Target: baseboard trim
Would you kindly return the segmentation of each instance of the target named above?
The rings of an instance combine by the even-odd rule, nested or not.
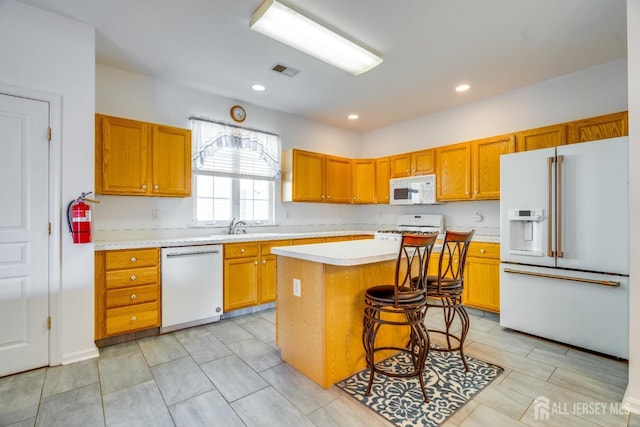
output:
[[[98,348],[94,346],[93,348],[88,349],[76,352],[61,355],[61,364],[64,365],[99,357],[99,352]]]
[[[628,396],[629,388],[627,387],[625,394],[622,401],[622,407],[632,413],[640,415],[640,399]]]

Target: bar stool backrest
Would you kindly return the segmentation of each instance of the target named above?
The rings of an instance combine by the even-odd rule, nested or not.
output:
[[[426,295],[427,285],[427,271],[430,257],[437,238],[437,233],[429,234],[403,234],[396,264],[394,294],[395,306],[402,298],[402,293],[409,293],[415,296],[420,295]]]
[[[476,230],[472,230],[469,232],[458,232],[446,231],[439,259],[437,285],[437,293],[442,293],[443,291],[449,291],[457,287],[461,293],[464,283],[464,269],[469,245]]]

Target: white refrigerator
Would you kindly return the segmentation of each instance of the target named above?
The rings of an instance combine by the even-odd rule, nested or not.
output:
[[[622,137],[511,154],[501,156],[501,213],[500,324],[505,327],[621,358],[628,359],[629,286],[628,185],[628,137]]]

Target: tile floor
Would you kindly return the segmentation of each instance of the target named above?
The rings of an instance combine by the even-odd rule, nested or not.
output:
[[[335,387],[323,390],[281,360],[275,342],[275,312],[271,309],[169,334],[139,340],[104,348],[99,358],[64,366],[40,369],[0,379],[0,426],[208,426],[386,426],[387,422]],[[503,366],[505,372],[444,424],[448,426],[489,426],[493,427],[526,425],[579,426],[640,426],[640,417],[612,413],[611,407],[621,400],[626,386],[627,364],[501,328],[493,315],[473,311],[471,318],[471,329],[467,342],[467,354]],[[548,398],[551,414],[546,422],[536,420],[534,400],[540,396]],[[608,405],[600,414],[594,413],[598,402]],[[439,321],[434,312],[428,319],[429,324]]]

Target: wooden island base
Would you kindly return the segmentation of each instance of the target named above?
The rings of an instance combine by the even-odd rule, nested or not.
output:
[[[277,260],[277,339],[282,359],[323,387],[326,388],[366,367],[362,339],[364,304],[364,290],[377,284],[392,284],[394,278],[395,260],[350,266],[339,266],[278,255]],[[382,329],[376,340],[377,346],[386,345],[403,346],[407,341],[409,328],[387,327]],[[293,295],[293,278],[301,281],[301,292],[299,297]],[[392,352],[380,352],[377,360],[390,356]]]

